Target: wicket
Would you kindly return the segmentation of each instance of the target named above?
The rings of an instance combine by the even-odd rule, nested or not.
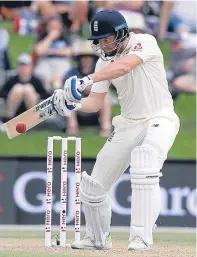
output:
[[[68,161],[68,141],[75,141],[75,183],[76,187],[75,194],[75,241],[80,241],[80,228],[81,220],[80,222],[81,210],[80,194],[81,172],[81,138],[71,137],[63,138],[59,136],[54,136],[52,137],[48,137],[47,154],[47,168],[46,191],[46,205],[45,228],[45,246],[48,247],[52,246],[52,239],[51,234],[52,230],[51,226],[52,222],[52,195],[53,173],[53,143],[58,140],[61,141],[62,146],[61,151],[61,178],[60,201],[60,232],[59,236],[60,242],[59,246],[63,247],[67,247],[66,240],[67,242],[66,234],[66,230],[67,204],[66,206],[67,200],[67,183]]]

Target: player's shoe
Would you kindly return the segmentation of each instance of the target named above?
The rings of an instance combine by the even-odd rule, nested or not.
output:
[[[99,250],[108,250],[112,249],[112,246],[111,237],[109,234],[107,238],[106,237],[105,245],[101,248],[96,247],[91,239],[87,236],[86,236],[81,240],[77,242],[72,243],[71,246],[72,249],[82,249]]]
[[[151,250],[151,246],[146,244],[140,237],[136,237],[129,243],[128,248],[128,250],[139,251],[147,251]]]

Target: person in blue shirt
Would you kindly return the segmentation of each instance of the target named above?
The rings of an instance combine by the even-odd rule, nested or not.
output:
[[[61,80],[65,72],[71,68],[71,60],[70,58],[72,54],[72,50],[68,38],[64,34],[65,29],[63,26],[62,20],[58,15],[49,19],[46,24],[46,31],[40,38],[39,37],[35,46],[35,51],[39,58],[35,68],[35,74],[42,79],[45,84],[46,90],[50,92],[57,88],[61,87]]]

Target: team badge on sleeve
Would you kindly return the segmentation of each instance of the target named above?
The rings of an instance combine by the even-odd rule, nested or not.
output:
[[[133,51],[142,51],[143,49],[142,43],[139,42],[134,46]]]

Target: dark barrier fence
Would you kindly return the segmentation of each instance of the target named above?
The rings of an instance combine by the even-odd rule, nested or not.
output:
[[[46,158],[18,158],[0,157],[0,224],[44,224],[45,212],[45,193],[46,171]],[[161,178],[162,202],[162,208],[161,213],[157,222],[158,226],[187,227],[195,227],[196,221],[196,165],[195,161],[168,161],[164,164],[163,171],[163,177]],[[131,188],[130,183],[130,175],[128,169],[113,187],[111,192],[113,203],[113,212],[112,225],[119,226],[128,226],[130,222]],[[54,158],[54,165],[53,202],[53,216],[52,218],[53,224],[59,224],[60,194],[60,159]],[[73,224],[74,220],[75,174],[74,173],[74,159],[70,158],[68,165],[68,209],[67,220],[68,224]],[[95,161],[94,159],[83,159],[82,168],[90,174]],[[84,217],[82,214],[82,224],[84,224]]]

